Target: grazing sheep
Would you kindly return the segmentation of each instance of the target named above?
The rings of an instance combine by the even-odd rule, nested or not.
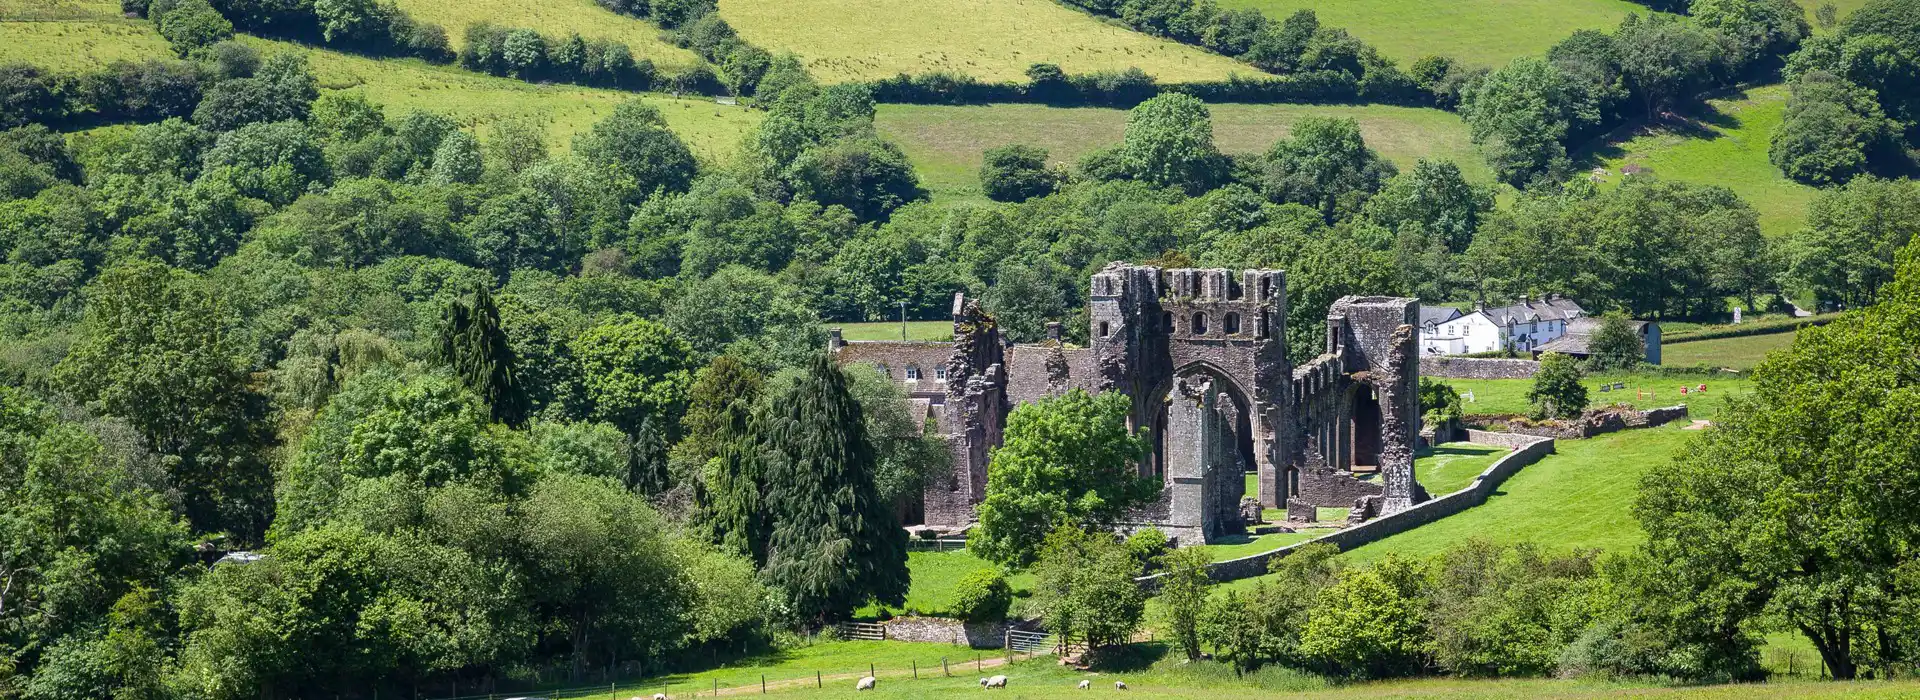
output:
[[[862,677],[858,682],[856,689],[858,691],[874,690],[876,686],[877,680],[874,676]]]
[[[1127,690],[1128,688],[1127,684],[1123,681],[1115,681],[1115,685],[1116,689],[1121,690]]]
[[[980,683],[985,688],[1006,688],[1008,679],[1005,675],[996,675],[991,677],[981,679]]]
[[[657,693],[653,695],[651,700],[668,700],[668,696],[663,693]]]
[[[1077,688],[1081,690],[1086,690],[1090,689],[1090,680],[1083,680],[1078,683]]]

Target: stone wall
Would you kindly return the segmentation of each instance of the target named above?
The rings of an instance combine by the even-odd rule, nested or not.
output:
[[[1522,468],[1555,451],[1553,439],[1499,434],[1468,430],[1469,438],[1489,437],[1489,444],[1513,445],[1515,450],[1493,463],[1466,488],[1324,536],[1271,551],[1211,564],[1208,569],[1209,577],[1216,581],[1230,581],[1262,575],[1268,572],[1271,561],[1308,544],[1329,543],[1344,551],[1413,529],[1484,503],[1502,483]],[[1145,588],[1156,591],[1161,573],[1136,579]]]
[[[968,623],[946,618],[924,617],[899,617],[884,623],[887,640],[913,642],[950,644],[978,649],[996,649],[1004,647],[1008,624],[1004,622],[986,623]]]
[[[1421,357],[1419,364],[1420,376],[1466,379],[1521,379],[1532,378],[1537,370],[1539,363],[1532,360],[1486,358],[1444,357]]]
[[[1500,416],[1477,419],[1476,424],[1483,428],[1492,428],[1501,433],[1560,439],[1582,439],[1631,428],[1654,427],[1688,416],[1687,406],[1681,405],[1639,411],[1623,405],[1589,410],[1578,419],[1535,422],[1518,416]]]

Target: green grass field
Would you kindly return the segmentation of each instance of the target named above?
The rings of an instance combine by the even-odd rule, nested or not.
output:
[[[955,602],[960,580],[979,569],[998,569],[997,565],[982,559],[963,549],[943,551],[910,551],[908,561],[911,584],[906,603],[902,606],[888,607],[889,612],[896,615],[904,614],[945,615]],[[1034,579],[1030,573],[1018,572],[1007,578],[1016,593],[1030,589]],[[856,612],[857,617],[868,618],[879,614],[880,606],[870,605]]]
[[[922,178],[922,184],[939,197],[981,197],[977,178],[985,149],[1016,143],[1047,148],[1053,162],[1069,164],[1088,152],[1121,142],[1128,111],[1098,108],[1063,108],[1021,104],[980,106],[881,105],[875,126],[904,149]],[[1483,183],[1491,180],[1485,161],[1472,146],[1466,128],[1456,115],[1438,110],[1375,105],[1278,105],[1210,104],[1217,147],[1228,153],[1264,152],[1277,140],[1287,135],[1294,123],[1307,116],[1349,117],[1358,120],[1367,143],[1405,169],[1422,157],[1452,159],[1470,179]]]
[[[1006,661],[1003,652],[907,642],[826,642],[822,641],[711,670],[670,676],[601,690],[604,695],[584,694],[567,697],[617,699],[661,691],[676,699],[719,695],[757,695],[764,673],[768,694],[807,698],[903,698],[977,696],[983,692],[977,679],[992,674],[1008,676],[1008,687],[993,696],[1014,699],[1082,698],[1117,694],[1114,681],[1124,681],[1130,689],[1123,696],[1204,700],[1249,700],[1282,696],[1307,700],[1335,700],[1389,698],[1430,698],[1436,700],[1550,698],[1577,700],[1608,698],[1659,698],[1717,700],[1836,698],[1901,698],[1920,693],[1920,682],[1844,682],[1795,681],[1729,686],[1668,687],[1642,682],[1532,679],[1484,680],[1438,678],[1334,685],[1322,679],[1274,667],[1242,678],[1216,663],[1184,664],[1161,643],[1138,644],[1125,662],[1097,671],[1080,671],[1057,663],[1050,655]],[[872,671],[880,681],[872,692],[855,691],[856,680]],[[1090,681],[1091,691],[1077,690],[1080,680]]]
[[[1586,154],[1591,162],[1608,169],[1607,186],[1616,186],[1622,178],[1621,168],[1631,165],[1650,170],[1653,176],[1666,180],[1726,186],[1756,208],[1763,233],[1775,239],[1800,228],[1817,189],[1786,179],[1767,158],[1771,135],[1783,118],[1788,90],[1780,84],[1750,89],[1708,102],[1710,110],[1697,127],[1683,130],[1668,128],[1644,129],[1593,148]]]
[[[1620,0],[1455,0],[1448,2],[1421,2],[1417,0],[1221,0],[1222,8],[1254,8],[1275,19],[1282,19],[1301,9],[1313,9],[1323,26],[1344,28],[1405,66],[1425,55],[1444,55],[1474,66],[1494,67],[1520,56],[1543,55],[1548,49],[1578,29],[1614,29],[1629,12],[1647,13],[1645,7]]]
[[[1642,474],[1670,463],[1676,450],[1698,433],[1673,425],[1658,428],[1622,431],[1583,440],[1561,440],[1555,453],[1521,470],[1506,481],[1484,505],[1353,550],[1346,555],[1354,561],[1371,561],[1392,553],[1414,556],[1431,556],[1471,537],[1503,542],[1532,541],[1557,549],[1582,548],[1622,549],[1638,543],[1644,536],[1629,511]]]
[[[394,117],[414,109],[444,113],[473,128],[504,119],[524,119],[546,127],[549,145],[557,151],[569,149],[572,137],[610,113],[617,103],[638,98],[658,106],[670,127],[702,158],[716,163],[730,159],[745,133],[761,118],[761,113],[699,99],[680,99],[658,94],[641,94],[562,85],[540,85],[406,59],[377,59],[261,38],[245,37],[264,53],[295,51],[306,55],[323,91],[359,90]],[[59,70],[90,70],[113,60],[170,59],[174,56],[148,22],[118,19],[117,4],[90,1],[59,6],[62,12],[90,15],[91,19],[1,22],[0,62],[24,61]],[[488,136],[488,129],[478,128],[482,140]]]
[[[1441,444],[1418,456],[1415,461],[1415,478],[1433,496],[1445,495],[1466,487],[1489,466],[1511,451],[1503,447],[1459,442]]]
[[[1669,343],[1662,346],[1663,363],[1674,366],[1692,366],[1701,364],[1743,370],[1751,369],[1770,353],[1789,347],[1797,333],[1787,332],[1761,335],[1717,339],[1680,343]]]
[[[1232,59],[1198,48],[1148,36],[1066,7],[1050,0],[721,0],[721,15],[747,40],[772,52],[790,51],[800,56],[817,79],[827,82],[881,78],[940,70],[958,72],[986,81],[1024,80],[1024,72],[1032,63],[1055,63],[1071,74],[1138,67],[1164,83],[1222,79],[1234,72],[1249,76],[1259,71]]]
[[[1744,375],[1734,375],[1667,377],[1643,374],[1604,373],[1587,377],[1582,383],[1588,387],[1590,404],[1595,406],[1625,403],[1641,409],[1687,403],[1691,417],[1710,420],[1720,411],[1726,396],[1746,391],[1750,385],[1750,379]],[[1466,400],[1469,392],[1473,394],[1472,401],[1464,404],[1463,409],[1466,414],[1525,414],[1529,407],[1524,395],[1533,383],[1530,379],[1470,380],[1465,379],[1443,379],[1445,383],[1455,388]],[[1602,393],[1597,390],[1600,384],[1622,381],[1628,385],[1625,390]],[[1692,389],[1703,383],[1709,387],[1705,394],[1693,393]],[[1684,386],[1691,392],[1684,396],[1678,391]]]
[[[473,23],[484,21],[503,27],[532,28],[551,38],[563,38],[574,31],[587,38],[603,38],[621,41],[632,48],[635,59],[649,59],[658,66],[678,68],[698,64],[702,60],[694,53],[661,40],[662,30],[651,22],[615,13],[600,6],[591,0],[546,0],[542,2],[527,2],[523,0],[467,0],[461,3],[442,0],[397,0],[398,6],[417,19],[443,25],[456,51],[464,45],[466,28]]]
[[[902,340],[902,324],[897,321],[887,322],[845,323],[834,322],[826,324],[831,328],[841,328],[843,333],[843,339],[864,341],[881,340]],[[906,325],[906,340],[925,341],[951,340],[954,324],[950,321],[908,321]]]

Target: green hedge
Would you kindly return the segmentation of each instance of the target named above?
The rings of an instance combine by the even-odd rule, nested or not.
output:
[[[1708,340],[1792,332],[1804,327],[1826,325],[1842,315],[1835,313],[1774,321],[1718,327],[1704,330],[1663,335],[1662,344],[1667,345]]]

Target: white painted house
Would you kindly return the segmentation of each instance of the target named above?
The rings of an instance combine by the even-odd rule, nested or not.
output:
[[[1495,308],[1476,307],[1474,311],[1463,314],[1453,309],[1442,307],[1422,307],[1420,340],[1423,356],[1457,355],[1507,350],[1525,353],[1566,335],[1569,323],[1586,315],[1584,309],[1572,301],[1555,294],[1542,299],[1523,298],[1519,303]]]

